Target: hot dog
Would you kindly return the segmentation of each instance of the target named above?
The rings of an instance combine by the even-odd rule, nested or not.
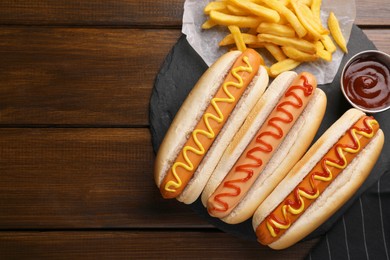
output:
[[[238,51],[233,51],[224,55],[207,70],[192,90],[176,115],[158,151],[155,164],[155,180],[164,198],[175,198],[187,204],[194,202],[200,194],[203,188],[220,157],[232,138],[264,91],[268,83],[268,75],[264,67],[260,66],[261,56],[253,49],[248,49],[242,53]]]
[[[338,210],[356,191],[368,176],[379,156],[384,143],[384,136],[378,122],[373,118],[356,109],[351,109],[332,125],[307,152],[256,211],[253,217],[253,226],[260,243],[267,245],[275,249],[282,249],[290,246],[303,238],[319,226]]]
[[[226,150],[205,188],[202,197],[202,201],[211,216],[217,217],[228,223],[234,224],[244,221],[252,216],[258,206],[267,196],[304,153],[312,141],[325,113],[326,97],[322,90],[316,88],[316,78],[309,73],[302,73],[298,75],[294,72],[285,72],[276,78],[262,97],[237,134],[235,138]]]

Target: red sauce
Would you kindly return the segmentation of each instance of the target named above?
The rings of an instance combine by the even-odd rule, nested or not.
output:
[[[364,116],[350,128],[313,168],[302,180],[286,198],[283,202],[279,204],[267,218],[256,228],[256,232],[259,242],[263,244],[268,244],[273,242],[289,228],[319,196],[343,170],[358,154],[362,150],[366,147],[379,128],[378,122],[368,116]],[[310,198],[300,194],[300,190],[314,198]]]
[[[275,149],[269,141],[268,136],[271,136],[278,140],[282,139],[284,134],[282,127],[278,124],[291,124],[290,127],[291,128],[296,119],[290,111],[291,107],[303,110],[303,101],[296,91],[303,91],[303,95],[306,97],[310,96],[314,91],[314,87],[310,84],[308,79],[303,75],[299,78],[303,81],[303,85],[294,85],[289,87],[285,94],[285,97],[293,96],[293,100],[286,100],[277,105],[276,110],[284,114],[284,117],[275,116],[270,118],[267,124],[272,130],[268,131],[260,131],[256,138],[256,146],[248,151],[245,156],[253,161],[251,163],[239,165],[234,168],[235,172],[240,172],[246,174],[244,178],[237,178],[229,180],[223,182],[223,187],[231,189],[233,191],[220,193],[214,196],[214,200],[221,208],[214,207],[209,209],[209,212],[227,212],[229,209],[229,204],[225,201],[227,197],[237,197],[241,195],[242,190],[239,184],[248,182],[252,185],[258,176],[252,178],[255,173],[254,168],[258,168],[263,165],[263,161],[261,157],[261,153],[271,153]]]
[[[351,101],[360,107],[368,109],[372,108],[377,109],[381,109],[387,107],[390,102],[390,77],[389,64],[386,64],[373,56],[362,56],[351,63],[345,70],[343,79],[344,91]]]

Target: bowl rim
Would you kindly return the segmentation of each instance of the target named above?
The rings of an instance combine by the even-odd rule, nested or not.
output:
[[[374,50],[367,50],[359,52],[352,56],[345,64],[342,70],[340,78],[340,87],[342,92],[344,96],[351,105],[357,109],[358,109],[364,112],[371,113],[377,113],[385,111],[389,109],[390,109],[390,104],[383,108],[379,109],[372,109],[366,108],[359,106],[350,100],[350,99],[345,92],[344,87],[343,80],[345,71],[348,66],[351,63],[357,58],[362,55],[369,53],[373,53],[377,55],[381,55],[390,60],[390,55],[382,51],[376,50],[372,49]]]

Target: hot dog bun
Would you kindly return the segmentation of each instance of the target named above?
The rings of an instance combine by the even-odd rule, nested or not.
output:
[[[207,201],[237,160],[256,133],[259,128],[265,121],[279,100],[297,75],[298,74],[292,71],[287,71],[275,78],[254,108],[248,116],[244,123],[237,133],[232,141],[227,148],[205,187],[201,197],[203,205],[207,207]]]
[[[322,90],[316,89],[306,107],[296,120],[289,132],[285,133],[285,137],[280,146],[276,147],[276,151],[263,170],[246,195],[232,211],[227,215],[221,218],[225,222],[233,224],[242,222],[251,217],[258,206],[300,158],[309,146],[320,124],[325,112],[326,104],[326,97]],[[300,77],[294,72],[285,72],[278,76],[269,87],[266,92],[259,101],[225,152],[217,167],[206,186],[202,196],[202,201],[205,206],[209,199],[226,176],[256,134],[259,129],[263,126],[271,112],[290,86],[294,82],[299,82]],[[311,82],[315,81],[310,74],[304,74]]]
[[[159,149],[155,163],[155,181],[160,190],[165,177],[182,150],[189,137],[203,116],[212,99],[220,89],[222,83],[228,74],[232,74],[231,70],[233,65],[242,54],[240,51],[232,51],[222,56],[204,73],[192,90],[176,115]],[[201,161],[192,178],[181,192],[177,195],[177,199],[188,204],[193,202],[200,194],[203,188],[220,157],[233,136],[243,122],[249,112],[253,107],[260,97],[268,84],[268,76],[264,67],[260,66],[255,73],[256,74],[239,99],[233,110],[209,150]],[[248,54],[256,55],[253,50]]]
[[[380,154],[384,141],[384,135],[380,128],[364,148],[360,150],[350,163],[337,175],[333,174],[335,178],[329,185],[301,214],[276,240],[268,245],[272,248],[277,249],[282,249],[290,246],[297,242],[306,236],[319,226],[340,208],[356,191],[362,184],[369,174]],[[264,225],[269,216],[279,205],[284,205],[286,197],[293,191],[312,170],[334,146],[351,127],[365,116],[364,112],[354,109],[349,110],[326,131],[293,168],[274,190],[258,208],[253,217],[253,226],[255,230],[259,229],[260,224]],[[258,231],[258,237],[260,241],[264,239],[266,235],[269,236],[268,231]]]

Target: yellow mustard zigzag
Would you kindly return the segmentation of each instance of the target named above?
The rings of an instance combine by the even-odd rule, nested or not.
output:
[[[305,207],[303,197],[311,200],[315,199],[320,195],[319,191],[315,186],[311,177],[310,182],[312,190],[317,192],[313,195],[312,195],[298,188],[298,198],[300,202],[298,210],[290,205],[284,205],[282,208],[282,212],[284,219],[284,223],[280,223],[272,219],[268,220],[266,224],[269,231],[272,237],[276,237],[277,235],[272,225],[279,229],[287,229],[291,226],[291,222],[287,215],[288,212],[294,215],[301,214]],[[370,132],[360,131],[354,128],[351,131],[352,138],[354,142],[357,146],[356,148],[346,147],[342,147],[338,146],[336,151],[337,151],[338,158],[342,158],[343,164],[338,164],[327,159],[324,159],[326,165],[340,169],[344,169],[348,163],[343,152],[344,151],[350,153],[357,153],[361,148],[361,144],[359,139],[356,134],[359,134],[367,138],[372,138],[375,133],[372,126],[379,123],[373,119],[368,120],[368,125],[370,128]],[[328,182],[332,180],[332,174],[331,170],[327,167],[324,168],[328,176],[319,176],[318,174],[314,174],[314,179]]]
[[[175,179],[167,182],[165,186],[165,190],[171,192],[176,192],[175,188],[176,189],[181,187],[182,182],[176,171],[176,167],[182,167],[188,171],[192,171],[194,168],[192,163],[187,154],[189,150],[190,151],[198,155],[202,155],[206,152],[202,144],[199,140],[197,136],[199,134],[203,135],[210,139],[215,138],[215,134],[211,126],[210,127],[209,119],[212,119],[219,123],[220,123],[224,120],[224,116],[222,112],[216,102],[221,102],[232,103],[235,101],[235,97],[229,92],[228,87],[234,87],[238,89],[243,88],[243,78],[237,73],[242,71],[251,73],[253,70],[252,66],[250,65],[248,57],[244,56],[243,59],[244,63],[248,66],[239,66],[233,69],[232,70],[232,74],[235,79],[237,79],[238,83],[229,81],[223,84],[223,90],[228,97],[229,98],[220,98],[214,97],[211,101],[211,105],[215,110],[218,116],[210,113],[203,114],[203,119],[206,125],[208,132],[200,129],[196,129],[192,132],[192,136],[197,146],[197,148],[190,146],[185,146],[182,151],[184,159],[186,163],[181,162],[177,162],[173,165],[172,170],[173,175]]]

